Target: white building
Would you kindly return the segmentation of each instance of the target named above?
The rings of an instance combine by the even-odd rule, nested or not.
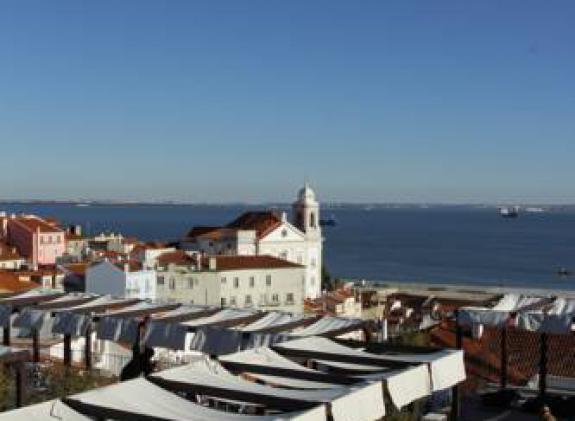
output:
[[[320,218],[320,208],[312,189],[307,184],[299,191],[297,200],[293,205],[293,221],[289,222],[286,214],[271,211],[249,212],[245,213],[224,227],[194,227],[182,244],[185,249],[213,255],[269,255],[298,264],[306,267],[304,282],[304,297],[309,298],[317,298],[321,293],[322,249],[323,241],[319,222]]]
[[[157,296],[160,301],[179,302],[227,307],[279,310],[295,313],[303,313],[303,286],[306,269],[300,265],[270,256],[232,256],[192,257],[180,250],[160,257],[158,262],[157,273],[158,279]]]
[[[106,260],[95,264],[87,268],[85,275],[86,292],[104,295],[108,294],[113,296],[129,298],[148,299],[155,300],[157,292],[156,287],[156,272],[152,269],[145,269],[139,264],[132,262],[125,262],[113,263]]]

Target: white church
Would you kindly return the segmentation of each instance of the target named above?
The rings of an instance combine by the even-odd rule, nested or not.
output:
[[[293,204],[293,221],[289,221],[286,212],[264,211],[246,212],[235,220],[223,227],[213,227],[199,226],[192,229],[182,243],[184,249],[212,255],[269,255],[305,266],[304,289],[304,297],[309,298],[318,298],[321,294],[322,246],[323,241],[320,223],[320,207],[313,190],[306,184],[298,193],[298,198]]]

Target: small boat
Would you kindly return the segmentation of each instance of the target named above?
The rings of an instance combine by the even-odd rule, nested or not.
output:
[[[333,227],[337,225],[337,220],[336,220],[334,215],[331,215],[330,217],[322,219],[320,219],[320,226],[322,226]]]
[[[557,274],[560,276],[569,276],[573,273],[570,270],[564,267],[562,267],[558,269]]]
[[[519,215],[519,209],[518,205],[513,207],[503,207],[499,209],[499,212],[502,217],[507,218],[517,218]]]

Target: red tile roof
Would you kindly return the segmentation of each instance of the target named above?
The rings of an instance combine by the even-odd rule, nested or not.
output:
[[[72,272],[76,275],[81,276],[85,276],[86,269],[89,267],[89,263],[76,263],[72,264],[69,264],[64,267],[69,271]]]
[[[25,281],[21,281],[16,273],[12,272],[4,272],[0,271],[0,292],[20,292],[36,288],[40,285],[33,282]]]
[[[255,230],[258,240],[264,237],[282,224],[281,216],[271,211],[259,211],[257,212],[246,212],[226,226],[228,228],[232,228],[244,230]]]
[[[42,219],[35,217],[20,217],[8,220],[10,225],[10,223],[15,223],[23,227],[29,231],[34,232],[39,231],[43,233],[59,233],[63,231],[61,229],[48,222]]]
[[[0,261],[5,261],[18,260],[22,258],[17,251],[16,247],[12,247],[3,242],[0,242]]]
[[[163,266],[171,264],[180,265],[188,265],[196,263],[196,259],[188,255],[185,251],[181,250],[175,250],[177,251],[164,253],[158,257],[158,263]]]
[[[202,265],[204,269],[209,268],[209,258],[216,258],[216,270],[219,271],[250,269],[269,269],[292,268],[303,268],[303,266],[298,264],[270,256],[265,255],[253,256],[207,256],[202,259]]]

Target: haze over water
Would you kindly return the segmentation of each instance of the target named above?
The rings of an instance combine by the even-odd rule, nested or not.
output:
[[[339,223],[335,228],[324,228],[326,261],[329,271],[336,277],[391,281],[402,281],[567,289],[575,289],[575,276],[559,277],[556,270],[563,267],[575,271],[575,211],[536,213],[524,213],[517,219],[512,220],[501,218],[494,209],[459,207],[403,208],[377,208],[369,210],[359,207],[344,207],[323,210],[324,217],[333,214]],[[103,230],[113,230],[145,240],[174,240],[180,238],[194,225],[219,225],[227,223],[246,210],[255,208],[236,205],[153,205],[116,206],[96,205],[86,207],[58,204],[0,204],[0,210],[11,212],[24,212],[56,217],[66,224],[82,224],[87,231],[93,234]]]

